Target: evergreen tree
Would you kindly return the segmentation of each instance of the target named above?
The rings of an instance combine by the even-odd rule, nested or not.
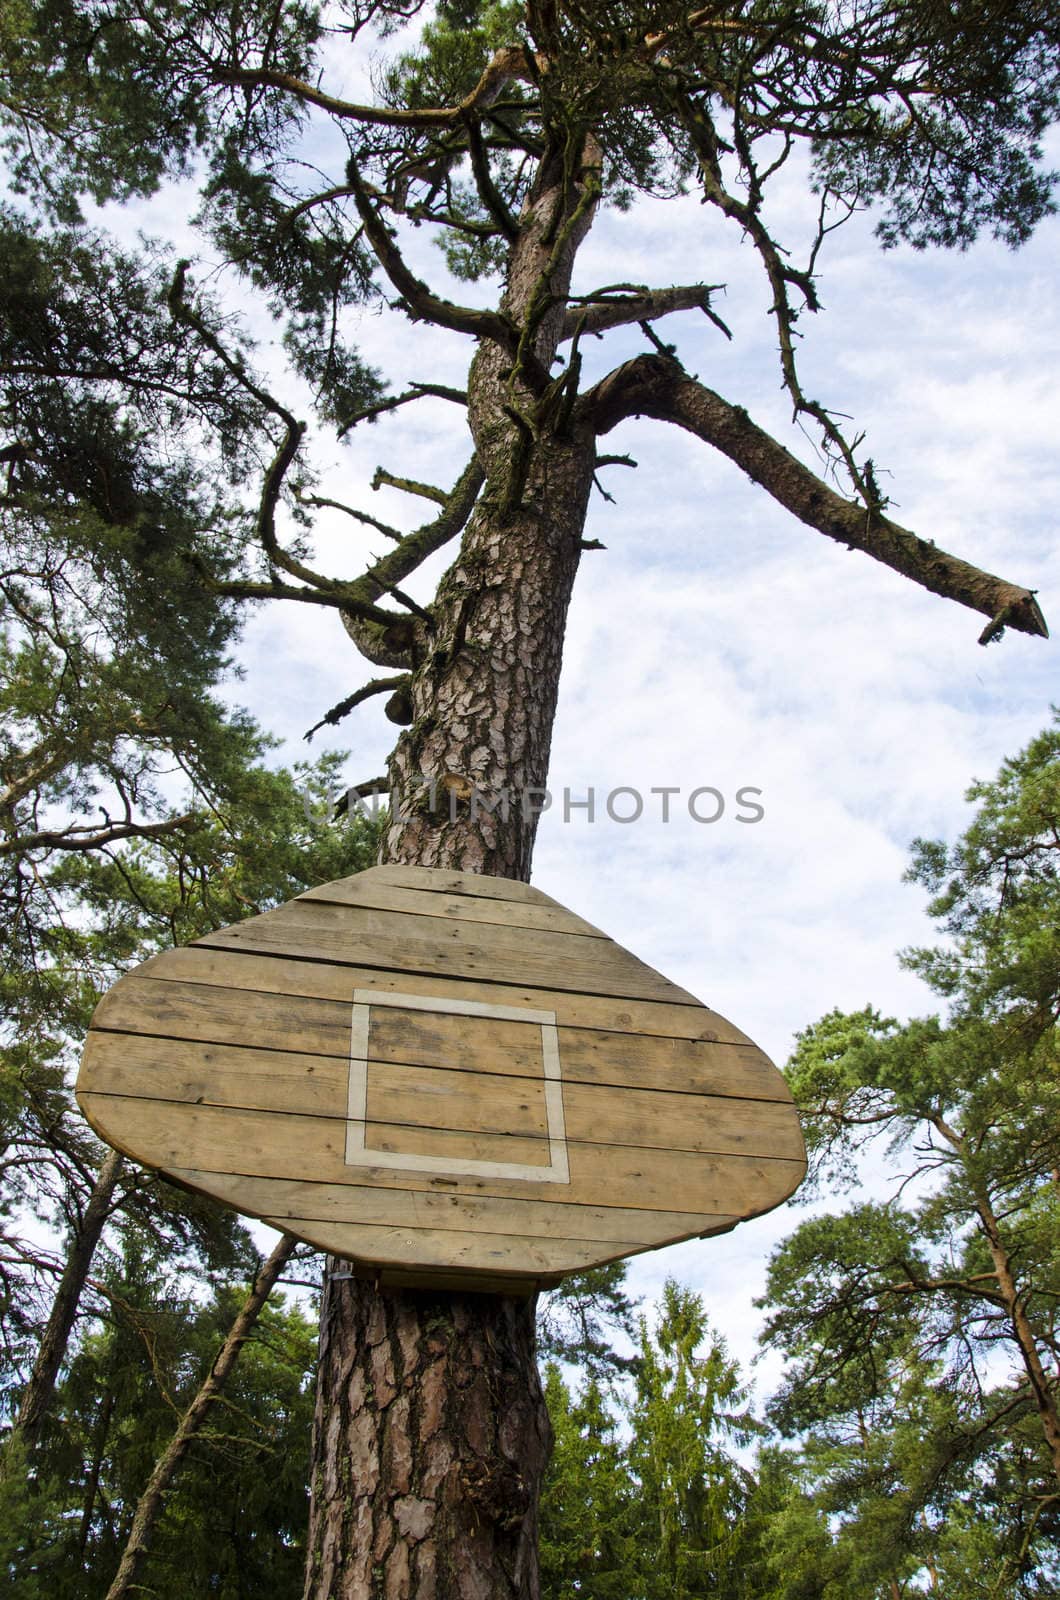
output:
[[[550,1600],[567,1600],[580,1595],[589,1600],[629,1600],[637,1591],[637,1579],[642,1566],[637,1513],[638,1490],[617,1425],[596,1376],[586,1377],[577,1396],[570,1392],[554,1362],[546,1368],[545,1394],[554,1435],[554,1446],[543,1490],[541,1541],[542,1592]]]
[[[123,1256],[106,1275],[107,1314],[81,1342],[55,1397],[58,1421],[33,1459],[33,1494],[23,1494],[17,1472],[6,1474],[5,1552],[10,1594],[20,1600],[38,1594],[80,1600],[109,1593],[143,1485],[168,1442],[175,1423],[212,1364],[238,1304],[239,1285],[227,1282],[201,1303],[147,1237],[126,1229]],[[216,1594],[235,1600],[300,1594],[307,1505],[305,1462],[311,1418],[315,1328],[298,1308],[274,1298],[263,1310],[221,1400],[192,1443],[178,1487],[158,1528],[139,1581],[153,1593],[179,1600],[191,1594]]]
[[[569,1276],[540,1301],[537,1332],[539,1350],[543,1360],[576,1365],[591,1379],[606,1383],[633,1369],[637,1326],[634,1303],[625,1288],[627,1265],[620,1261]],[[616,1343],[629,1344],[630,1354],[616,1348]]]
[[[920,841],[910,876],[933,890],[929,911],[949,937],[943,945],[911,951],[903,958],[949,1002],[949,1014],[898,1024],[871,1011],[829,1015],[800,1035],[788,1077],[803,1114],[818,1181],[857,1186],[860,1156],[878,1139],[892,1158],[892,1197],[807,1221],[775,1252],[769,1274],[767,1338],[792,1356],[791,1371],[773,1409],[781,1427],[815,1436],[807,1451],[821,1504],[848,1521],[848,1549],[887,1551],[892,1575],[945,1570],[955,1593],[988,1579],[996,1593],[1047,1593],[1056,1571],[1060,1472],[1056,1307],[1060,1289],[1060,1073],[1057,1054],[1060,780],[1060,736],[1054,725],[1003,767],[998,778],[970,789],[977,813],[955,846]],[[887,1592],[883,1572],[871,1580]]]
[[[648,1600],[692,1600],[696,1596],[734,1595],[745,1531],[742,1525],[753,1488],[753,1474],[739,1462],[733,1448],[748,1444],[758,1429],[745,1409],[746,1392],[741,1385],[737,1364],[728,1357],[723,1339],[711,1331],[702,1300],[670,1279],[664,1286],[657,1325],[652,1331],[642,1318],[631,1425],[630,1463],[638,1483],[638,1536],[643,1566],[643,1592]]]

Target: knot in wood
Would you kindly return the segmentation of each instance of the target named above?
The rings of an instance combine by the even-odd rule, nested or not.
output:
[[[445,773],[442,778],[442,784],[449,794],[458,802],[470,802],[475,792],[475,786],[468,776],[450,771]]]
[[[504,1532],[512,1532],[520,1527],[530,1509],[531,1497],[529,1488],[523,1476],[508,1462],[477,1459],[463,1463],[460,1474],[462,1486],[468,1500],[487,1522]]]

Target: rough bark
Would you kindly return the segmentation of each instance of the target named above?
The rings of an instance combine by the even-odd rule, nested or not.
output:
[[[56,1380],[64,1357],[94,1253],[111,1208],[115,1188],[123,1166],[123,1157],[112,1149],[103,1162],[77,1232],[72,1243],[20,1408],[14,1431],[31,1447],[36,1443],[54,1395]]]
[[[547,779],[550,740],[558,692],[565,621],[576,569],[594,456],[591,438],[553,447],[530,462],[522,505],[507,517],[490,500],[476,512],[466,532],[459,559],[443,581],[436,606],[437,632],[409,687],[413,721],[391,757],[391,779],[396,811],[386,847],[389,860],[528,879],[538,811]]]
[[[468,391],[470,427],[485,487],[434,605],[432,625],[417,620],[410,691],[413,719],[390,761],[395,813],[385,852],[392,861],[528,879],[537,815],[534,800],[545,787],[567,609],[577,565],[595,457],[593,428],[573,421],[563,374],[551,380],[575,251],[592,218],[596,153],[589,149],[578,172],[547,159],[521,218],[501,313],[526,332],[518,347],[485,340],[472,363]],[[306,1600],[537,1600],[537,1503],[552,1436],[535,1363],[535,1302],[489,1294],[383,1289],[331,1259],[322,1304]]]
[[[512,322],[531,331],[521,355],[486,341],[471,364],[468,418],[486,487],[464,533],[459,557],[439,587],[432,629],[419,628],[420,658],[410,686],[414,720],[391,757],[391,780],[399,810],[386,843],[389,859],[528,879],[539,798],[545,786],[567,611],[577,567],[595,460],[595,436],[590,421],[565,417],[564,374],[550,382],[551,365],[564,328],[566,298],[575,252],[592,219],[593,151],[575,182],[565,182],[558,160],[546,164],[521,220],[501,310]],[[566,374],[573,388],[577,379],[576,361]]]
[[[213,1403],[222,1392],[264,1305],[297,1244],[293,1237],[283,1234],[258,1274],[208,1374],[182,1418],[168,1446],[157,1462],[137,1505],[129,1535],[117,1572],[105,1600],[118,1600],[140,1590],[137,1579],[164,1505],[164,1496],[171,1485],[193,1439],[200,1430]]]
[[[305,1593],[312,1600],[450,1600],[490,1600],[537,1595],[537,1497],[552,1440],[535,1361],[534,1302],[492,1295],[377,1289],[332,1259],[322,1312],[310,1561]]]

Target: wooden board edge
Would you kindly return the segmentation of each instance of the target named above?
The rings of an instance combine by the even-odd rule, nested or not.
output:
[[[473,896],[438,889],[431,891],[420,886],[391,884],[365,885],[361,883],[362,873],[315,887],[295,897],[299,902],[334,906],[351,910],[382,911],[424,916],[444,926],[499,927],[514,931],[576,935],[614,943],[604,932],[562,906]],[[395,894],[413,899],[413,905],[403,899],[395,903],[391,896]]]
[[[535,885],[518,880],[485,874],[461,872],[456,869],[382,863],[366,869],[349,877],[369,877],[379,884],[422,889],[427,892],[461,894],[471,897],[507,900],[564,911],[568,909]]]
[[[443,940],[434,939],[432,927],[389,931],[390,953],[382,936],[370,943],[363,933],[361,951],[348,957],[330,947],[341,937],[339,928],[312,920],[313,908],[329,904],[301,897],[280,908],[215,931],[194,942],[199,947],[299,959],[337,967],[361,968],[416,978],[439,977],[478,984],[498,982],[519,987],[521,980],[514,976],[497,980],[474,974],[475,961],[492,971],[499,961],[514,963],[525,961],[525,951],[490,951],[488,939],[465,939],[463,948],[456,951],[470,971],[444,965],[454,954]],[[537,957],[553,976],[550,985],[525,981],[522,986],[613,1001],[678,1005],[709,1009],[696,997],[616,941],[595,936],[549,930],[519,930],[494,924],[453,922],[445,927],[533,934],[541,938],[583,943],[587,948],[581,952],[540,951]],[[568,963],[583,955],[594,960],[601,947],[623,958],[618,971],[605,962],[587,977],[563,983]],[[429,925],[441,920],[423,914],[381,911],[378,915],[399,917]],[[399,969],[394,953],[416,934],[416,950]],[[280,923],[279,911],[295,912]]]
[[[734,1214],[707,1212],[673,1213],[649,1209],[636,1214],[641,1218],[666,1218],[652,1238],[626,1238],[633,1207],[567,1205],[563,1227],[579,1228],[583,1225],[582,1210],[618,1210],[621,1219],[608,1222],[609,1232],[546,1232],[534,1225],[530,1213],[543,1206],[561,1206],[538,1197],[460,1197],[482,1205],[481,1225],[462,1215],[450,1225],[443,1210],[423,1223],[407,1224],[392,1221],[389,1226],[427,1226],[432,1232],[491,1233],[502,1231],[518,1237],[568,1239],[583,1245],[598,1244],[602,1247],[621,1239],[631,1250],[660,1248],[669,1244],[729,1231],[742,1219]],[[229,1195],[244,1185],[254,1185],[260,1197],[249,1210],[251,1215],[271,1215],[289,1229],[307,1222],[330,1226],[357,1226],[363,1219],[357,1216],[327,1215],[316,1207],[312,1192],[300,1193],[297,1204],[283,1201],[283,1191],[297,1184],[302,1191],[348,1188],[352,1207],[359,1203],[353,1197],[371,1194],[401,1199],[402,1190],[380,1190],[369,1184],[339,1185],[332,1181],[296,1180],[263,1177],[225,1171],[175,1167],[170,1169],[172,1180],[196,1192],[209,1193],[234,1209],[241,1209]],[[506,1228],[489,1227],[488,1209],[495,1204],[506,1211]],[[417,1197],[442,1198],[420,1190]],[[525,1222],[518,1219],[519,1209],[526,1208]]]

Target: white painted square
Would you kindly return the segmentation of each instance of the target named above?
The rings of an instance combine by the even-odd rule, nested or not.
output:
[[[398,993],[355,989],[352,1019],[345,1162],[352,1166],[369,1166],[458,1177],[482,1177],[565,1184],[570,1182],[563,1109],[561,1068],[555,1012]],[[540,1025],[549,1161],[546,1166],[467,1159],[458,1163],[446,1157],[375,1150],[366,1145],[366,1132],[370,1015],[373,1005]]]

